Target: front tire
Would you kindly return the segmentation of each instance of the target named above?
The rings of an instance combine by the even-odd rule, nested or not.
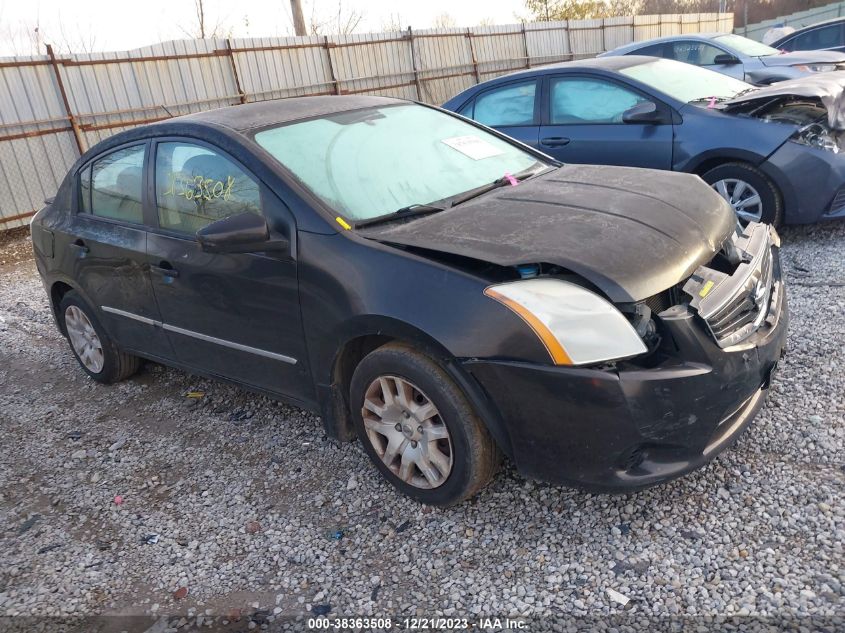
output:
[[[778,226],[783,222],[783,204],[781,195],[776,185],[760,170],[747,163],[734,162],[720,165],[704,173],[701,178],[727,200],[734,210],[739,221],[744,225],[751,221],[762,222]]]
[[[459,387],[435,361],[406,345],[388,344],[373,351],[360,362],[353,375],[350,388],[350,400],[356,433],[367,454],[385,478],[405,495],[426,504],[445,506],[458,503],[474,495],[492,479],[501,461],[497,446]]]
[[[141,359],[121,351],[105,331],[95,313],[76,291],[69,291],[64,296],[60,304],[59,313],[62,320],[63,329],[66,334],[72,351],[83,370],[93,379],[99,382],[108,384],[120,381],[136,373],[140,367]]]

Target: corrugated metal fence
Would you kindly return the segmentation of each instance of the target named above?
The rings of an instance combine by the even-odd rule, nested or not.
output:
[[[844,16],[845,12],[845,2],[836,2],[825,6],[771,19],[741,27],[737,27],[734,32],[761,42],[766,32],[776,26],[790,26],[796,29],[823,21]]]
[[[124,129],[191,112],[242,103],[306,95],[365,93],[440,103],[473,84],[504,73],[537,65],[591,56],[635,40],[687,32],[716,31],[730,32],[733,26],[733,14],[676,14],[479,27],[418,30],[357,35],[191,40],[166,42],[126,52],[58,56],[48,47],[47,56],[0,58],[0,230],[24,224],[46,197],[52,196],[71,163],[85,150],[99,140]]]

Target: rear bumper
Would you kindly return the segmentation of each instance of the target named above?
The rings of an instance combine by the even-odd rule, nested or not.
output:
[[[735,441],[763,405],[771,376],[785,348],[788,315],[785,296],[782,292],[776,321],[755,333],[751,339],[733,348],[720,349],[706,332],[698,316],[686,310],[662,321],[679,351],[651,368],[639,368],[629,363],[614,370],[567,368],[503,361],[465,361],[464,366],[482,386],[503,418],[510,438],[512,457],[519,471],[530,477],[597,491],[612,492],[643,488],[675,478],[702,466]]]
[[[778,186],[782,193],[784,204],[784,221],[788,224],[812,223],[832,219],[845,218],[845,155],[806,146],[788,141],[770,156],[760,167]]]

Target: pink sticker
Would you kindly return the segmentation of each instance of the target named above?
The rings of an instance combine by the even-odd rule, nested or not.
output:
[[[114,504],[117,505],[121,505],[123,502],[123,500],[122,496],[118,495],[117,494],[114,498]]]
[[[511,186],[517,186],[518,184],[518,180],[513,176],[509,173],[505,173],[504,176],[505,180],[507,180]]]
[[[710,108],[714,108],[716,104],[716,98],[717,97],[713,96],[711,97],[707,107]]]

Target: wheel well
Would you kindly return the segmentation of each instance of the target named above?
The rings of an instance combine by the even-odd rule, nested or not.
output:
[[[726,157],[717,157],[715,158],[711,158],[704,161],[695,168],[694,173],[697,175],[702,176],[707,172],[721,165],[732,163],[739,163],[746,164],[753,167],[754,165],[747,161],[739,159]]]
[[[331,428],[330,434],[343,440],[351,440],[354,436],[354,430],[348,402],[348,397],[351,379],[355,369],[362,359],[377,348],[397,339],[382,335],[366,335],[349,340],[337,355],[332,373],[331,405],[331,415],[333,419],[329,424]],[[323,411],[324,418],[327,412]],[[324,419],[325,423],[329,421]]]
[[[67,335],[64,329],[63,321],[60,317],[60,312],[59,312],[61,301],[66,294],[73,289],[71,286],[63,282],[57,282],[52,285],[50,292],[51,302],[54,315],[58,328],[63,335]]]

